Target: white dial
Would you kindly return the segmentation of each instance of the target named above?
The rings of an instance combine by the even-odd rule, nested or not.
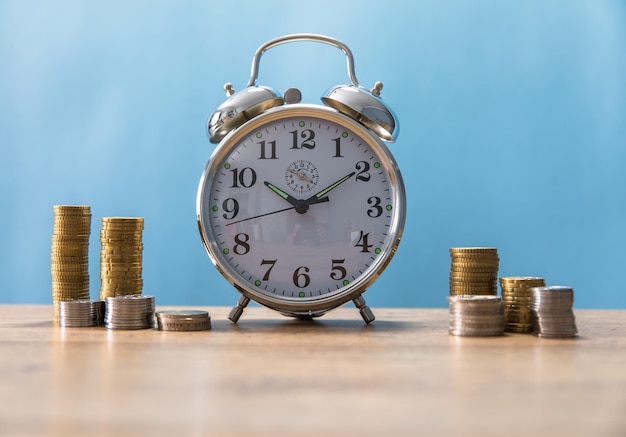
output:
[[[398,245],[404,223],[405,195],[399,171],[385,145],[357,123],[331,109],[309,105],[291,105],[270,110],[232,132],[221,142],[208,163],[200,183],[197,208],[200,230],[209,255],[222,274],[244,294],[257,302],[288,313],[323,312],[358,296],[374,281],[386,266]]]

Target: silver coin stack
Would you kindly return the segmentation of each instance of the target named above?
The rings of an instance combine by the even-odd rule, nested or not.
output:
[[[504,306],[501,297],[486,295],[463,295],[461,296],[448,296],[450,316],[449,334],[459,336],[494,336],[503,335],[504,331]]]
[[[544,338],[567,338],[574,337],[578,333],[573,311],[574,293],[572,287],[560,286],[549,286],[547,287],[534,287],[530,289],[531,293],[530,311],[533,324],[533,335]]]
[[[59,309],[59,324],[63,327],[82,327],[99,326],[103,324],[105,308],[103,301],[96,301],[85,299],[76,299],[78,300],[58,301]]]
[[[211,329],[211,323],[209,314],[207,311],[197,310],[169,310],[167,311],[160,311],[156,312],[157,328],[164,331],[198,331]]]
[[[154,324],[154,319],[155,305],[153,296],[136,294],[138,295],[126,295],[110,297],[106,297],[106,308],[104,322],[105,326],[110,329],[125,329],[129,330],[136,329],[144,329],[153,328]]]

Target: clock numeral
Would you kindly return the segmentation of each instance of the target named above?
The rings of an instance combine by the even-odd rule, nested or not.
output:
[[[262,279],[264,281],[268,281],[270,276],[270,273],[274,267],[278,259],[270,260],[263,259],[260,265],[262,266],[264,265],[268,265],[270,266],[266,271]]]
[[[232,219],[236,217],[239,211],[239,204],[237,200],[233,198],[226,198],[222,204],[222,209],[226,212],[222,215],[224,219]]]
[[[293,277],[293,282],[296,287],[301,288],[306,288],[310,283],[311,277],[307,274],[310,270],[307,266],[302,266],[297,268],[294,272]]]
[[[276,155],[276,141],[270,141],[267,143],[270,147],[270,153],[269,158],[266,155],[266,143],[264,140],[259,142],[258,143],[261,149],[260,154],[259,160],[260,159],[278,159]]]
[[[343,155],[341,155],[341,137],[338,137],[332,140],[335,144],[335,154],[332,156],[335,157],[343,157]]]
[[[316,144],[314,140],[315,136],[315,132],[310,129],[304,129],[298,134],[298,130],[288,132],[292,135],[292,145],[291,149],[303,149],[301,148],[311,149],[315,148]],[[298,135],[299,136],[303,139],[299,144],[298,139]]]
[[[359,161],[356,165],[356,169],[360,171],[356,174],[356,180],[358,181],[362,181],[366,182],[370,180],[371,176],[369,173],[370,166],[368,162],[364,161]]]
[[[345,268],[341,265],[339,265],[345,263],[345,259],[333,259],[332,262],[332,266],[330,275],[331,279],[336,280],[341,280],[345,278],[347,274],[347,272]]]
[[[233,248],[233,252],[238,255],[243,255],[247,254],[250,250],[250,246],[248,243],[249,239],[249,235],[245,233],[238,233],[234,238],[235,244]]]
[[[370,248],[374,246],[373,245],[368,243],[369,233],[365,233],[361,230],[359,238],[357,242],[354,247],[359,247],[361,248],[361,252],[366,253],[370,253]]]
[[[368,203],[372,207],[368,209],[367,214],[368,216],[372,218],[376,218],[381,216],[383,212],[383,208],[380,206],[381,202],[381,198],[376,196],[373,196],[368,199]]]
[[[233,182],[230,188],[238,188],[242,187],[249,188],[256,184],[257,177],[256,172],[251,167],[244,167],[240,172],[238,168],[231,169],[232,174],[233,178]]]

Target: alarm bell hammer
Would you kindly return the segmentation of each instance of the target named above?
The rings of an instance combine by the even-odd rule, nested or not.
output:
[[[260,60],[263,53],[271,48],[285,43],[299,41],[310,41],[324,43],[339,48],[345,54],[350,85],[338,85],[331,88],[321,99],[324,104],[355,120],[369,129],[384,141],[394,142],[400,128],[396,118],[391,109],[380,99],[380,92],[384,86],[378,81],[370,91],[359,84],[354,71],[354,60],[351,51],[345,44],[328,36],[313,34],[293,34],[276,38],[267,42],[258,48],[253,57],[250,79],[243,90],[236,92],[229,82],[224,86],[228,99],[214,110],[208,121],[208,130],[210,142],[219,143],[229,132],[271,108],[287,104],[298,103],[300,99],[299,90],[292,88],[286,91],[284,98],[270,87],[256,85]]]

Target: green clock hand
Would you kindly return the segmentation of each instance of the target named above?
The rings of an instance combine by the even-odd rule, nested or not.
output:
[[[309,205],[319,203],[326,202],[329,200],[328,197],[318,196],[320,197],[314,196],[310,199],[306,200],[302,199],[297,199],[271,183],[264,180],[264,183],[268,188],[291,204],[295,209],[297,213],[303,214],[307,212]]]
[[[356,172],[352,172],[345,176],[340,179],[306,200],[307,204],[312,204],[316,203],[327,194],[334,189],[349,179],[356,174]]]
[[[265,185],[271,190],[278,195],[295,207],[299,200],[269,182],[265,181],[264,180],[264,185]]]

